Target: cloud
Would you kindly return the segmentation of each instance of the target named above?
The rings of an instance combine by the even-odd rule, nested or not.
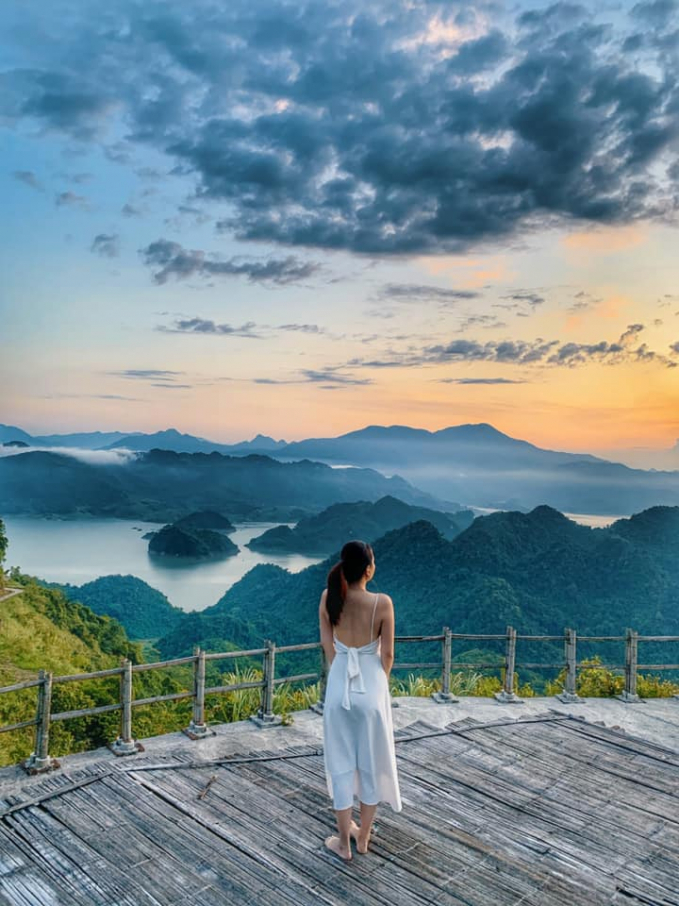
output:
[[[437,345],[429,347],[424,351],[430,361],[435,362],[472,361],[490,361],[523,365],[541,362],[559,342],[553,341],[546,342],[540,339],[535,341],[507,340],[481,343],[477,341],[458,339],[444,345]]]
[[[296,283],[308,278],[320,270],[319,265],[290,256],[281,259],[247,260],[236,258],[221,260],[202,251],[185,249],[178,243],[164,239],[159,239],[140,251],[147,266],[157,269],[153,275],[154,281],[158,284],[165,284],[171,276],[178,280],[185,279],[195,275],[202,276],[244,276],[251,282],[271,283],[281,285]]]
[[[678,354],[679,356],[679,341],[674,343],[670,346],[670,351],[674,354]]]
[[[19,455],[34,452],[50,452],[71,457],[83,462],[95,465],[126,465],[140,455],[136,452],[120,448],[113,450],[94,450],[71,447],[42,446],[14,448],[0,446],[0,456]]]
[[[677,71],[670,31],[677,5],[664,0],[636,4],[631,16],[614,5],[602,5],[595,16],[583,5],[561,2],[526,10],[483,0],[473,6],[417,0],[329,3],[260,0],[256,10],[245,0],[221,4],[200,0],[188,5],[170,0],[157,6],[125,2],[93,18],[83,4],[68,6],[69,16],[51,18],[51,30],[27,20],[19,65],[2,73],[5,123],[61,133],[67,140],[96,144],[124,166],[134,166],[134,152],[141,147],[169,157],[168,179],[194,178],[197,199],[212,203],[222,229],[239,239],[377,255],[457,253],[480,243],[506,242],[521,232],[567,223],[588,234],[592,229],[675,219],[678,172],[671,155],[679,133],[676,115]],[[642,65],[629,47],[643,48]]]
[[[650,0],[650,2],[641,2],[636,4],[631,11],[632,16],[636,17],[644,24],[649,23],[660,30],[672,24],[676,24],[676,17],[679,12],[679,4],[674,0]]]
[[[13,172],[14,178],[36,190],[41,192],[45,190],[34,172],[25,170],[17,170]]]
[[[379,297],[390,302],[434,302],[444,306],[453,305],[460,301],[472,300],[480,297],[481,293],[471,290],[461,289],[449,289],[436,286],[420,284],[400,284],[390,283],[384,285],[379,292]]]
[[[464,318],[459,327],[460,331],[464,331],[477,326],[483,327],[485,329],[497,329],[507,327],[506,323],[501,321],[493,315],[488,315],[480,314],[478,315],[470,315]]]
[[[580,314],[590,310],[603,301],[601,298],[595,297],[585,291],[581,290],[573,297],[575,301],[569,306],[568,311],[575,314]]]
[[[518,303],[527,303],[532,309],[545,303],[545,297],[535,292],[527,290],[518,290],[512,293],[502,296],[502,298]]]
[[[643,329],[643,325],[633,324],[614,342],[603,341],[589,344],[570,342],[564,343],[558,340],[494,340],[483,342],[471,339],[457,338],[448,343],[425,346],[418,351],[391,352],[387,358],[370,360],[355,358],[346,363],[353,368],[380,369],[417,367],[465,362],[491,362],[510,365],[572,368],[581,365],[596,363],[615,365],[627,363],[654,363],[669,368],[677,367],[677,363],[668,357],[651,349],[645,344],[634,347],[634,340]]]
[[[373,383],[372,378],[359,378],[350,373],[341,370],[341,366],[334,366],[318,370],[310,369],[304,369],[299,372],[300,377],[285,379],[263,378],[255,378],[251,381],[256,384],[267,385],[314,384],[320,389],[327,390],[341,389],[353,386],[365,386]]]
[[[176,319],[172,328],[161,325],[155,328],[159,331],[169,333],[200,334],[206,335],[233,336],[252,338],[261,338],[261,335],[254,332],[255,322],[249,322],[237,327],[224,323],[218,324],[211,320],[196,317],[188,319]]]
[[[89,250],[103,257],[117,257],[120,252],[120,238],[118,234],[102,234],[95,235]]]
[[[509,385],[527,383],[523,380],[514,380],[502,378],[444,378],[437,381],[438,383],[468,385]]]
[[[90,210],[90,204],[87,198],[70,191],[64,191],[55,195],[55,203],[57,207],[69,207],[78,208],[85,211]]]
[[[126,217],[137,217],[141,216],[141,210],[129,203],[125,203],[121,209],[121,213]]]
[[[126,369],[122,370],[112,371],[105,372],[106,374],[133,380],[152,381],[161,381],[166,383],[175,382],[178,376],[185,374],[185,372],[177,371],[153,369]]]
[[[314,324],[297,324],[291,323],[289,324],[278,325],[275,329],[279,330],[303,333],[317,335],[326,333],[326,330],[318,325]]]
[[[630,324],[620,338],[620,343],[625,344],[634,339],[645,329],[643,324],[636,323],[637,324]]]
[[[372,379],[366,378],[358,378],[350,374],[340,372],[334,369],[328,368],[329,369],[318,370],[304,369],[301,372],[306,381],[324,386],[326,390],[331,386],[354,386],[367,385],[372,383]]]

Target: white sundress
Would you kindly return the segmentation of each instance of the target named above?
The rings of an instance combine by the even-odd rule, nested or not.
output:
[[[371,805],[386,801],[396,813],[402,810],[396,763],[390,694],[387,676],[381,662],[379,637],[360,647],[347,647],[333,633],[335,656],[328,672],[323,712],[324,740],[324,759],[327,787],[335,810],[350,808],[356,795],[362,803]],[[376,594],[371,625],[371,639],[378,596]]]

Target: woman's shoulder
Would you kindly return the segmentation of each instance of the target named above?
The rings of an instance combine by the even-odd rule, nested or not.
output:
[[[383,592],[379,592],[377,595],[377,602],[378,606],[381,605],[389,607],[390,606],[394,606],[391,597],[387,594]]]

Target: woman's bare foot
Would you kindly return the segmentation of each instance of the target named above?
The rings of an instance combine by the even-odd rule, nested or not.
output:
[[[361,837],[361,827],[355,823],[352,819],[350,827],[350,836],[356,840],[356,847],[358,853],[365,854],[368,850],[368,840]]]
[[[340,843],[340,839],[336,834],[325,838],[325,846],[331,851],[344,861],[351,861],[352,857],[350,846],[346,849],[343,848]]]

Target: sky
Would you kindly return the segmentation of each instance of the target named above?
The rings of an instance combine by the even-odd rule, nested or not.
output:
[[[544,447],[605,454],[651,466],[679,439],[679,4],[673,0],[576,4],[343,0],[143,2],[120,0],[94,5],[83,0],[5,0],[0,11],[0,252],[1,420],[35,434],[94,430],[151,432],[171,428],[227,443],[263,433],[288,440],[341,434],[371,424],[405,424],[432,430],[477,421]]]

